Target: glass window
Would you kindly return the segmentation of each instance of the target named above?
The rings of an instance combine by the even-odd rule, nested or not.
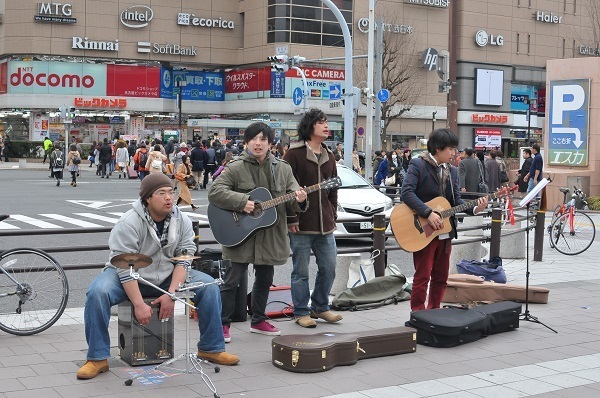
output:
[[[284,42],[289,43],[290,41],[290,32],[284,31],[269,31],[271,32],[267,32],[267,42],[269,43]]]
[[[290,9],[289,5],[280,5],[276,6],[270,6],[268,9],[268,17],[270,18],[283,17],[289,17],[290,15]]]
[[[297,32],[292,32],[291,35],[291,42],[295,43],[304,44],[317,45],[321,45],[321,35],[317,34],[312,34]]]
[[[274,18],[268,20],[268,31],[277,30],[289,30],[290,28],[290,19],[288,18]]]
[[[344,45],[344,40],[342,36],[323,35],[322,38],[322,45],[329,46],[343,47]]]
[[[293,0],[293,4],[295,5],[299,5],[316,7],[320,7],[323,5],[322,4],[321,0]]]
[[[321,20],[322,18],[322,13],[320,8],[306,7],[292,6],[292,18],[310,19]]]
[[[337,23],[323,23],[323,28],[322,32],[325,34],[330,34],[343,35],[340,25],[336,22]]]
[[[269,0],[268,5],[281,4],[289,4],[290,2],[290,0]]]
[[[333,21],[337,22],[337,20],[335,16],[332,11],[327,8],[323,10],[323,20],[328,21]],[[346,22],[352,23],[352,12],[350,11],[341,11],[342,14]]]
[[[292,22],[292,26],[291,30],[298,31],[308,32],[321,33],[321,21],[304,20],[294,19]]]

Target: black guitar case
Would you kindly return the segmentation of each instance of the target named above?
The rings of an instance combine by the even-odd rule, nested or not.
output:
[[[293,372],[304,373],[310,373],[326,371],[336,366],[351,365],[362,359],[416,352],[416,338],[414,329],[405,327],[390,328],[353,333],[344,333],[328,332],[309,335],[305,334],[299,335],[288,335],[276,337],[272,341],[272,363],[276,367]]]
[[[483,337],[486,323],[486,314],[465,308],[444,308],[414,311],[411,314],[410,319],[405,325],[417,329],[417,343],[433,347],[452,347],[475,341]]]
[[[484,335],[489,335],[513,330],[519,327],[519,317],[522,310],[522,306],[521,304],[509,301],[499,302],[475,307],[470,310],[486,315],[486,320],[484,328]]]

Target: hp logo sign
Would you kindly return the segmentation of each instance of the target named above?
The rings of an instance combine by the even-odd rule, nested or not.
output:
[[[421,67],[429,71],[437,70],[438,55],[438,51],[433,48],[427,48],[423,53],[422,57],[421,58]]]

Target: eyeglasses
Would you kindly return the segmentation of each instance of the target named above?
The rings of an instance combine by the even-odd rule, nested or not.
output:
[[[152,194],[160,197],[162,197],[160,198],[167,196],[174,196],[175,194],[174,190],[171,190],[167,191],[157,191]]]

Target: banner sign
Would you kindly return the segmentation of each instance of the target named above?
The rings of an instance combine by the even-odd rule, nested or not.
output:
[[[550,100],[546,115],[549,119],[548,144],[548,164],[575,167],[583,167],[588,166],[589,130],[590,79],[575,79],[571,80],[550,81]]]
[[[501,141],[502,135],[502,130],[497,129],[474,128],[475,140],[475,149],[481,149],[485,148],[487,149],[500,148],[502,143]]]
[[[271,71],[271,98],[285,98],[285,72]]]
[[[190,100],[223,101],[225,98],[225,82],[224,73],[220,72],[188,71],[175,71],[163,68],[160,73],[160,98],[177,99],[178,88],[177,81],[186,81],[185,86],[182,87],[182,100]]]
[[[161,68],[155,67],[120,65],[113,65],[109,64],[107,67],[107,82],[106,95],[111,96],[142,97],[155,98],[159,98],[160,94],[159,90],[160,82]]]

